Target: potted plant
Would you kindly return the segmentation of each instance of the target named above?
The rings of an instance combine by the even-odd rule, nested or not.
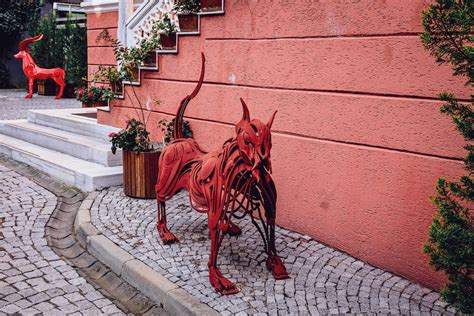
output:
[[[92,77],[93,82],[105,83],[109,84],[112,92],[116,95],[122,95],[123,91],[122,83],[123,77],[122,73],[118,71],[117,67],[111,66],[104,66],[100,65],[98,71],[93,74]]]
[[[103,39],[113,44],[114,48],[114,54],[119,65],[119,77],[125,81],[136,81],[139,77],[139,67],[149,55],[152,52],[159,47],[160,40],[157,29],[154,26],[151,33],[140,41],[136,47],[125,47],[116,39],[112,38],[106,29],[103,30],[96,39],[97,42]]]
[[[112,100],[114,95],[111,90],[101,87],[90,86],[89,88],[80,88],[76,90],[76,98],[83,103],[83,107],[94,107],[107,106],[109,101]]]
[[[158,162],[161,151],[161,147],[151,142],[147,128],[148,117],[146,117],[140,102],[140,109],[137,113],[140,119],[132,118],[126,122],[126,127],[117,133],[113,132],[109,134],[112,153],[116,155],[117,149],[122,149],[123,161],[123,186],[125,195],[132,197],[147,199],[155,198],[155,186],[157,181],[158,169]]]
[[[173,138],[174,126],[174,118],[169,121],[165,120],[167,119],[163,119],[159,121],[159,126],[161,130],[163,139],[163,145],[166,146],[175,139]],[[183,123],[182,132],[183,130],[183,136],[186,138],[191,138],[193,137],[193,133],[187,120],[184,120]]]
[[[159,35],[159,39],[160,45],[162,50],[172,50],[176,49],[176,26],[174,22],[174,13],[160,13],[161,16],[154,26],[158,31]]]
[[[222,1],[224,0],[200,0],[201,4],[201,11],[204,12],[209,12],[222,11]]]
[[[199,0],[176,0],[174,7],[174,11],[177,13],[179,25],[179,30],[182,32],[194,32],[198,31],[198,17],[196,13],[200,11],[201,7]]]

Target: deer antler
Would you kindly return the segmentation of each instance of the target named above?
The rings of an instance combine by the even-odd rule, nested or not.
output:
[[[40,34],[34,37],[28,38],[24,40],[19,43],[19,50],[22,51],[26,49],[27,45],[33,42],[35,42],[41,40],[43,38],[43,34]]]

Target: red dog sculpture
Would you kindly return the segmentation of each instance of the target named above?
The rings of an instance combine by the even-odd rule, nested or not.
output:
[[[247,106],[241,98],[243,117],[235,126],[236,136],[226,141],[220,150],[208,153],[201,149],[194,139],[184,138],[182,132],[183,116],[188,103],[197,95],[202,85],[204,76],[205,58],[202,54],[202,70],[198,84],[193,93],[182,100],[175,118],[174,135],[175,140],[165,148],[159,159],[159,169],[156,190],[158,209],[158,218],[157,229],[162,240],[165,244],[178,241],[168,228],[164,203],[182,189],[188,189],[191,207],[196,211],[208,214],[208,226],[211,238],[211,251],[208,264],[210,282],[220,294],[235,294],[240,290],[220,272],[217,266],[217,259],[220,246],[225,235],[237,236],[241,233],[240,228],[232,222],[232,218],[242,218],[248,214],[262,237],[267,258],[266,265],[276,279],[288,278],[286,268],[277,254],[275,246],[276,189],[271,176],[272,169],[270,160],[271,140],[271,127],[276,111],[266,124],[257,119],[251,120]],[[261,226],[257,223],[255,213],[260,220]],[[260,206],[263,206],[264,213],[263,217]]]
[[[40,67],[36,64],[27,47],[28,44],[41,40],[43,37],[43,33],[34,37],[25,39],[19,43],[19,52],[13,56],[18,59],[22,59],[22,67],[25,75],[28,79],[29,89],[29,94],[24,98],[32,98],[33,92],[33,88],[34,80],[40,80],[53,79],[57,85],[59,85],[60,89],[59,93],[56,95],[55,99],[61,99],[65,85],[64,78],[65,78],[65,74],[64,70],[60,68],[46,69]]]

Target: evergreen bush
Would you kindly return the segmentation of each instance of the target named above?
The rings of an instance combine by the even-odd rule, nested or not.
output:
[[[441,108],[441,112],[450,116],[466,141],[467,156],[464,161],[467,174],[461,177],[458,182],[450,182],[443,178],[439,179],[436,188],[436,195],[432,197],[432,201],[437,208],[437,212],[430,227],[428,240],[424,247],[424,252],[430,255],[430,264],[438,271],[443,270],[448,278],[448,282],[441,291],[441,295],[444,300],[452,305],[459,311],[466,314],[474,312],[474,236],[472,212],[470,208],[474,199],[474,183],[472,179],[472,175],[474,168],[474,147],[472,143],[474,136],[473,124],[474,116],[472,111],[473,101],[473,95],[468,102],[461,102],[451,93],[442,93],[439,98],[446,103]],[[454,74],[467,77],[467,85],[472,87],[474,75],[473,67],[474,51],[474,38],[472,34],[474,22],[474,0],[438,0],[423,13],[422,22],[424,29],[421,38],[425,47],[436,59],[437,63],[451,63]]]

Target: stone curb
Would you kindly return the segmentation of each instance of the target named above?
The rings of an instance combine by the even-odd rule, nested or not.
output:
[[[100,193],[96,191],[89,194],[82,203],[77,213],[74,225],[77,240],[96,258],[108,267],[125,281],[136,288],[172,315],[195,315],[197,316],[206,315],[212,316],[220,314],[194,297],[144,263],[134,257],[114,243],[104,235],[99,232],[95,226],[91,223],[90,210],[96,197]]]

